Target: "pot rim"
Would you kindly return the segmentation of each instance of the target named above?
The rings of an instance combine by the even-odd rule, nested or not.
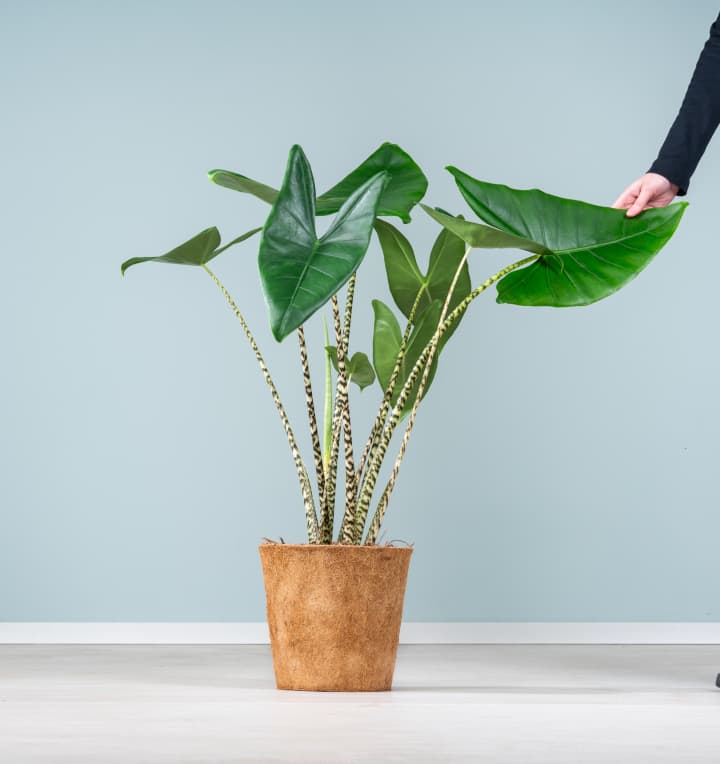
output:
[[[312,543],[298,544],[285,543],[265,541],[258,545],[259,549],[275,548],[276,547],[286,549],[315,549],[328,551],[331,550],[359,550],[361,549],[371,551],[385,550],[410,551],[414,550],[414,545],[403,546],[381,545],[362,545],[335,543],[329,544],[310,544]]]

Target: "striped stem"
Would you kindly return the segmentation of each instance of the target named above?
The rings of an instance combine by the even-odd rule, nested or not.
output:
[[[307,409],[318,485],[318,493],[320,500],[321,526],[322,518],[325,513],[325,508],[323,504],[325,478],[322,453],[311,379],[310,370],[303,326],[301,325],[297,330],[300,352]]]
[[[360,487],[363,468],[368,458],[372,459],[372,455],[377,447],[384,424],[389,410],[392,397],[398,378],[413,325],[414,318],[421,298],[424,292],[424,287],[421,287],[417,294],[409,316],[393,370],[380,407],[358,466],[356,477],[356,484]]]
[[[249,327],[236,304],[227,290],[218,278],[207,265],[203,264],[203,268],[209,275],[220,290],[241,324],[247,338],[259,364],[281,419],[292,453],[301,487],[304,503],[308,536],[310,543],[319,543],[319,535],[318,522],[312,490],[308,474],[302,459],[287,415],[269,371]]]
[[[429,359],[431,350],[454,322],[458,320],[474,299],[489,287],[509,273],[538,259],[539,255],[533,255],[508,266],[492,276],[476,288],[456,306],[440,325],[416,362],[401,392],[382,435],[381,443],[375,456],[367,471],[366,481],[364,482],[358,504],[358,529],[363,530],[372,494],[384,457],[404,406],[407,402],[414,385]],[[375,516],[371,524],[378,531],[384,510],[384,506],[376,522]],[[370,543],[369,535],[365,543]]]
[[[374,543],[400,468],[413,427],[417,411],[425,390],[433,360],[439,345],[439,330],[443,323],[447,314],[451,298],[455,288],[457,281],[471,251],[473,246],[468,246],[457,268],[447,293],[436,329],[430,342],[430,351],[425,365],[399,452],[390,477],[377,508],[365,543],[370,545]]]
[[[345,507],[338,541],[345,544],[360,543],[361,538],[355,541],[354,536],[354,516],[356,497],[355,469],[351,423],[349,392],[349,379],[347,373],[346,359],[349,353],[349,341],[356,277],[355,272],[349,281],[348,286],[342,334],[339,333],[339,313],[337,313],[335,322],[338,351],[338,396],[342,395],[342,410],[343,438],[345,449],[345,462],[346,484]],[[342,389],[339,383],[342,379]]]
[[[328,467],[330,452],[330,447],[332,435],[332,409],[333,403],[332,380],[332,368],[330,356],[326,350],[325,357],[325,379],[324,402],[323,441],[323,463],[326,475]],[[324,333],[324,347],[329,346],[327,323],[324,315],[323,317]]]
[[[332,534],[334,526],[335,498],[341,434],[343,428],[345,404],[348,385],[343,347],[342,331],[339,302],[336,294],[331,299],[337,349],[337,361],[338,371],[332,429],[332,437],[329,466],[326,481],[326,490],[327,522],[321,527],[321,543],[332,543]],[[354,289],[354,273],[347,290]]]

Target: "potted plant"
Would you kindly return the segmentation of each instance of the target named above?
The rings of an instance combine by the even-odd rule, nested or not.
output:
[[[237,317],[260,366],[287,437],[298,478],[307,525],[307,544],[264,543],[259,546],[267,597],[267,611],[277,688],[285,689],[334,690],[384,690],[391,689],[411,547],[379,543],[381,527],[422,399],[430,388],[440,354],[473,300],[495,284],[499,304],[564,307],[587,305],[609,296],[634,278],[671,237],[684,213],[685,202],[650,210],[631,220],[617,210],[553,196],[538,190],[519,190],[478,180],[456,168],[448,167],[467,203],[482,222],[473,222],[421,203],[428,183],[419,166],[398,146],[386,143],[329,190],[317,197],[310,165],[300,146],[292,147],[280,190],[233,172],[214,169],[208,176],[219,185],[260,198],[272,206],[264,223],[223,245],[217,228],[208,228],[161,257],[135,257],[122,264],[122,273],[135,264],[152,261],[197,266],[210,276]],[[273,336],[280,343],[293,333],[297,336],[313,453],[313,470],[307,467],[274,382],[248,324],[233,298],[208,264],[217,256],[260,233],[258,263]],[[405,322],[404,330],[394,309],[374,299],[372,362],[364,352],[350,352],[350,334],[357,273],[374,231],[380,241],[390,293]],[[335,342],[330,342],[325,324],[323,423],[317,413],[304,331],[307,320],[329,305]],[[358,460],[354,451],[350,406],[350,386],[367,387],[377,379],[382,394],[379,409]],[[407,238],[386,218],[397,217],[405,224],[417,204],[441,226],[424,273]],[[520,249],[526,254],[473,287],[468,260],[473,248]],[[372,512],[373,494],[394,433],[402,422],[404,431],[389,478]],[[343,512],[336,515],[337,474],[342,452],[345,476]],[[325,235],[316,234],[316,216],[336,215]]]

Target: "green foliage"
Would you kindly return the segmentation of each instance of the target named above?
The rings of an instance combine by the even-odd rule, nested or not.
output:
[[[348,375],[348,380],[354,383],[362,390],[371,385],[375,380],[375,373],[371,364],[366,354],[361,352],[356,352],[350,358],[345,360],[346,371]],[[337,347],[332,345],[326,345],[325,349],[334,369],[338,371]]]
[[[379,172],[386,172],[389,178],[380,200],[377,214],[384,216],[397,216],[406,223],[410,221],[409,213],[413,206],[423,198],[427,189],[427,179],[419,167],[410,156],[397,145],[389,143],[384,143],[358,167],[337,184],[317,199],[317,214],[321,215],[334,213],[358,187]]]
[[[377,173],[351,194],[343,204],[328,231],[318,239],[315,227],[315,186],[310,166],[301,148],[295,145],[291,150],[283,184],[263,229],[258,260],[261,280],[269,310],[271,329],[278,342],[300,326],[335,294],[356,270],[366,253],[381,194],[387,182],[386,173]]]
[[[374,320],[373,345],[373,360],[378,381],[383,391],[387,389],[401,347],[402,333],[400,326],[392,310],[380,300],[373,300]],[[409,336],[407,346],[400,365],[398,378],[394,387],[391,402],[393,406],[397,403],[400,392],[407,381],[415,364],[437,329],[443,305],[442,300],[435,300],[420,313]],[[449,338],[448,332],[440,340],[436,357],[430,370],[423,395],[427,393],[436,371],[438,354]],[[409,398],[402,410],[401,420],[411,411],[416,398],[420,380],[418,379],[410,390]]]
[[[207,172],[210,180],[220,186],[243,193],[252,195],[271,205],[275,202],[278,194],[278,190],[240,174],[230,171],[217,169]]]
[[[429,255],[427,273],[422,272],[410,242],[398,228],[379,217],[395,216],[408,223],[411,210],[425,195],[428,180],[404,149],[386,142],[329,190],[317,197],[311,168],[300,146],[291,148],[283,181],[279,190],[232,171],[214,170],[208,174],[214,183],[258,198],[272,206],[263,227],[251,230],[222,246],[218,228],[208,228],[166,254],[156,257],[134,257],[121,264],[122,273],[140,262],[159,262],[205,267],[241,323],[280,414],[300,480],[310,542],[326,538],[320,535],[312,487],[288,418],[264,360],[240,309],[207,263],[232,246],[262,231],[257,262],[274,338],[281,342],[337,294],[361,264],[375,229],[381,246],[391,296],[408,323],[404,333],[394,311],[379,299],[372,302],[374,314],[372,364],[365,353],[357,352],[346,358],[347,378],[362,390],[377,380],[385,392],[397,366],[397,374],[390,400],[397,413],[381,405],[356,474],[360,482],[349,481],[343,523],[361,535],[378,475],[396,425],[430,389],[441,351],[476,296],[497,283],[497,302],[562,307],[587,305],[614,293],[637,275],[673,235],[686,208],[684,203],[646,211],[632,220],[622,211],[550,195],[536,189],[519,190],[478,180],[454,167],[449,168],[464,198],[482,222],[474,222],[422,204],[424,211],[442,227]],[[311,387],[306,379],[306,394],[319,486],[322,529],[333,527],[337,457],[341,437],[346,446],[347,476],[353,466],[350,412],[343,388],[333,403],[331,366],[337,367],[337,349],[329,343],[325,325],[323,445],[321,449]],[[467,248],[520,249],[533,255],[506,266],[473,289],[466,256]],[[395,468],[377,509],[367,539],[374,544],[397,472]],[[324,236],[316,233],[316,216],[337,214]],[[344,348],[349,341],[352,300],[347,300],[342,335]],[[395,466],[399,467],[414,419],[410,419]],[[303,370],[310,374],[303,343],[301,347]],[[439,326],[446,299],[448,307],[444,325]],[[456,284],[448,300],[450,286],[457,273]]]
[[[468,221],[452,215],[437,208],[433,209],[421,203],[422,209],[438,223],[474,248],[497,249],[521,249],[538,254],[550,253],[547,248],[529,239],[499,230],[486,225]]]
[[[382,220],[376,220],[375,227],[382,249],[389,288],[397,306],[408,319],[416,299],[418,299],[417,315],[436,299],[444,301],[455,273],[465,252],[465,245],[462,239],[448,230],[441,230],[433,246],[430,256],[427,274],[421,274],[412,246],[402,233],[394,226]],[[469,270],[467,262],[461,271],[450,301],[451,310],[471,292],[471,285]]]
[[[687,205],[680,203],[646,211],[634,218],[628,218],[624,211],[550,195],[536,189],[520,190],[480,181],[453,167],[449,167],[461,192],[474,212],[487,223],[509,234],[530,240],[543,250],[539,259],[524,269],[511,273],[498,283],[498,302],[522,305],[564,307],[588,305],[609,296],[637,276],[668,241],[676,229]]]
[[[126,260],[121,266],[121,272],[123,276],[127,269],[134,265],[145,262],[157,262],[198,266],[204,265],[230,247],[247,239],[259,232],[262,228],[256,228],[234,239],[225,246],[220,247],[221,237],[216,227],[210,227],[164,255],[153,257],[137,257]]]
[[[398,217],[406,223],[410,221],[409,211],[425,194],[427,187],[427,179],[419,167],[405,151],[395,144],[384,143],[356,168],[332,188],[318,197],[316,201],[316,215],[335,214],[355,191],[379,172],[386,172],[389,179],[382,193],[377,211],[378,215]],[[274,204],[278,193],[276,189],[234,172],[219,169],[208,172],[211,180],[218,185],[237,191],[253,195],[270,204]]]

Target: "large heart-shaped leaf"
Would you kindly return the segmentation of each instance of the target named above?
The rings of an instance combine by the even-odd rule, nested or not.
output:
[[[422,199],[427,189],[428,182],[421,169],[405,151],[395,144],[386,142],[341,181],[317,199],[317,215],[334,213],[355,189],[377,173],[383,171],[388,174],[389,180],[382,194],[377,213],[379,215],[400,217],[405,223],[410,221],[409,210]]]
[[[392,310],[380,300],[372,300],[375,317],[373,339],[373,360],[378,381],[383,391],[387,388],[396,363],[402,340],[402,333],[398,322]],[[443,304],[438,300],[431,303],[420,315],[410,335],[391,399],[393,407],[397,402],[399,395],[419,357],[437,329]],[[430,370],[423,395],[427,394],[436,371],[438,356],[448,337],[446,333],[441,339]],[[409,397],[401,413],[402,419],[412,410],[422,373],[411,389]]]
[[[451,283],[463,257],[466,245],[462,239],[447,229],[441,231],[434,244],[430,255],[427,274],[422,275],[410,243],[396,227],[382,220],[377,220],[374,225],[382,248],[389,287],[395,302],[405,316],[409,318],[418,293],[421,294],[416,312],[416,317],[435,300],[445,301]],[[461,270],[450,301],[449,310],[453,309],[472,291],[468,263]],[[456,322],[445,339],[457,328],[460,322]]]
[[[484,221],[509,234],[531,240],[547,250],[533,264],[509,274],[498,283],[498,302],[563,307],[587,305],[609,296],[638,275],[673,235],[687,206],[684,202],[646,211],[634,218],[628,218],[624,211],[550,195],[536,189],[520,190],[480,181],[453,167],[449,167],[461,192],[470,206]]]
[[[377,214],[400,217],[405,223],[410,221],[409,211],[424,195],[427,188],[427,180],[419,167],[405,151],[395,144],[385,143],[341,181],[316,199],[316,215],[324,215],[336,213],[351,194],[367,181],[379,172],[387,172],[389,180],[381,196]],[[250,194],[270,204],[274,203],[277,197],[278,190],[240,174],[225,170],[215,169],[208,173],[211,180],[218,185],[237,191]]]
[[[294,145],[290,152],[284,181],[263,229],[259,254],[260,277],[268,306],[273,335],[279,342],[300,326],[342,287],[359,265],[367,250],[381,194],[388,179],[384,173],[377,173],[356,190],[343,204],[329,229],[321,238],[317,237],[315,226],[315,189],[311,168],[301,148]]]
[[[361,391],[373,383],[376,375],[372,366],[366,354],[361,352],[356,352],[350,358],[345,360],[346,370],[349,381],[357,385]],[[337,346],[327,345],[325,349],[335,370],[338,371],[338,367]]]
[[[197,266],[204,265],[230,247],[247,239],[263,229],[255,228],[236,238],[220,248],[221,237],[216,227],[210,227],[164,255],[153,257],[137,257],[126,260],[121,266],[121,272],[124,276],[127,269],[134,265],[145,262],[158,262]]]

